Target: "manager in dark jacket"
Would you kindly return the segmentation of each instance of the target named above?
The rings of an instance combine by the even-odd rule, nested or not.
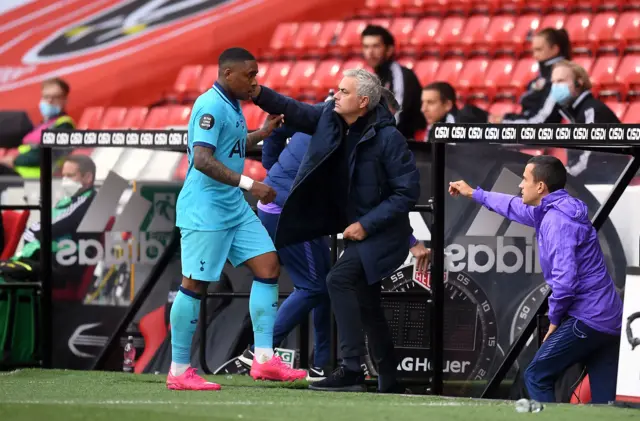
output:
[[[316,390],[365,391],[364,377],[360,364],[361,357],[366,354],[364,331],[370,340],[374,358],[380,362],[379,391],[386,392],[394,389],[396,367],[393,344],[380,302],[381,289],[379,281],[403,263],[409,252],[411,230],[409,212],[417,201],[420,191],[418,170],[405,138],[396,128],[394,118],[381,98],[382,87],[377,76],[362,69],[346,71],[333,101],[319,107],[301,103],[264,87],[256,87],[254,102],[270,114],[284,114],[286,123],[299,131],[314,134],[282,211],[276,235],[276,248],[343,231],[345,251],[328,276],[327,283],[339,332],[342,365],[324,380],[309,387]]]

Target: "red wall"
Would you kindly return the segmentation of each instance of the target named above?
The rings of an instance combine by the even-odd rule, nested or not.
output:
[[[77,57],[66,58],[49,63],[26,64],[24,58],[29,50],[58,30],[77,27],[81,21],[113,4],[113,1],[99,0],[88,2],[77,0],[62,2],[71,5],[66,8],[55,8],[62,0],[40,0],[1,16],[3,22],[9,22],[13,27],[0,24],[0,68],[6,77],[0,78],[0,110],[25,109],[36,122],[40,119],[37,109],[41,81],[47,77],[55,75],[65,78],[71,85],[69,113],[77,119],[85,107],[95,105],[148,105],[161,98],[163,93],[170,89],[182,65],[215,63],[222,50],[231,46],[242,46],[257,54],[259,50],[268,46],[272,32],[279,23],[291,21],[343,19],[365,4],[363,0],[316,0],[312,1],[270,0],[236,0],[195,16],[171,23],[165,27],[149,31],[115,46],[107,46],[97,51]],[[48,12],[38,17],[31,14],[43,10]],[[177,31],[185,31],[178,36],[172,36]],[[14,77],[6,78],[9,70]],[[157,44],[144,46],[155,40]],[[167,38],[160,43],[159,37]],[[191,25],[200,27],[190,29]]]

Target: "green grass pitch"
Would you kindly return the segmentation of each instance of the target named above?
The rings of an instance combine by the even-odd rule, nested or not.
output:
[[[20,370],[12,372],[0,372],[0,421],[54,421],[58,420],[159,421],[239,420],[246,421],[288,420],[305,421],[352,421],[379,420],[402,421],[470,421],[527,420],[538,421],[639,420],[640,414],[638,410],[604,406],[547,405],[541,413],[515,413],[513,402],[434,397],[421,395],[381,395],[373,393],[337,393],[313,392],[306,389],[306,383],[285,384],[266,382],[255,382],[247,376],[210,376],[209,378],[224,385],[221,392],[177,392],[165,390],[165,375],[137,375],[106,372],[45,370]]]

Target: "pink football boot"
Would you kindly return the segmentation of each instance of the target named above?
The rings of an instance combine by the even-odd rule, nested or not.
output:
[[[257,356],[255,356],[251,367],[250,375],[255,380],[262,380],[281,381],[288,382],[297,380],[306,379],[307,375],[307,371],[305,370],[293,369],[284,363],[279,356],[274,355],[272,358],[265,362],[261,363],[258,360]]]
[[[216,391],[221,389],[220,385],[212,382],[208,382],[207,380],[196,374],[196,369],[190,366],[182,375],[176,376],[172,375],[170,371],[168,375],[166,383],[168,389],[173,390],[186,390],[209,391]]]

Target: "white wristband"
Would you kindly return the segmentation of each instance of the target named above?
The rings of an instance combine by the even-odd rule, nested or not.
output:
[[[254,180],[249,177],[242,175],[241,176],[239,186],[241,189],[249,191],[252,187]]]

